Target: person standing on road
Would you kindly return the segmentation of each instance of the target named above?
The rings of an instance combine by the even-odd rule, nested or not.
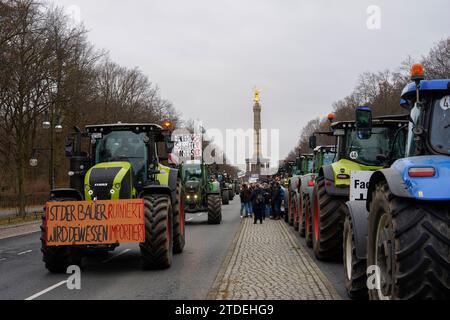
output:
[[[274,218],[275,220],[279,220],[281,215],[281,205],[284,199],[285,194],[284,190],[281,186],[279,182],[276,182],[273,194],[274,210]]]
[[[263,216],[265,212],[265,204],[264,191],[261,187],[260,185],[257,185],[252,193],[251,200],[253,209],[254,219],[254,224],[257,224],[258,219],[262,225],[263,223]]]
[[[244,217],[243,214],[244,208],[245,210],[245,216],[246,218],[250,216],[251,214],[251,205],[250,207],[251,199],[251,192],[246,184],[244,184],[240,193],[241,207],[240,213],[242,218]]]
[[[272,194],[271,189],[269,185],[266,185],[264,189],[265,205],[265,218],[271,218],[272,216]]]

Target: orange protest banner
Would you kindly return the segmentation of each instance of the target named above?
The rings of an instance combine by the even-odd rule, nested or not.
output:
[[[46,242],[48,246],[88,245],[103,244],[126,243],[140,243],[145,241],[144,199],[134,199],[132,200],[82,201],[66,202],[47,202],[45,211],[46,227]]]

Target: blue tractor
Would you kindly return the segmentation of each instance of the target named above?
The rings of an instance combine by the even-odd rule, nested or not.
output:
[[[372,300],[401,299],[450,299],[450,80],[424,80],[423,66],[417,64],[412,67],[412,83],[406,86],[402,93],[401,104],[410,114],[405,158],[396,161],[388,168],[377,171],[370,177],[366,201],[348,203],[350,213],[344,229],[344,264],[355,294],[360,296],[366,293]],[[367,271],[366,288],[362,288],[364,276]]]

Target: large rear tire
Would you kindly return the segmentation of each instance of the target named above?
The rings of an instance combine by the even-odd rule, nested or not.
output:
[[[179,254],[183,252],[185,245],[185,222],[184,201],[184,197],[182,191],[181,183],[178,183],[177,188],[177,192],[176,199],[174,204],[173,221],[173,250],[174,254]]]
[[[173,258],[173,232],[172,209],[170,197],[166,195],[146,195],[144,198],[145,226],[146,237],[145,242],[140,244],[140,247],[144,269],[166,269],[171,266]]]
[[[65,273],[68,267],[72,265],[76,265],[81,266],[82,258],[81,252],[79,249],[69,246],[47,246],[46,242],[47,236],[47,230],[45,221],[45,214],[42,218],[42,223],[40,227],[41,237],[40,235],[41,247],[41,251],[43,255],[43,261],[47,270],[52,273]],[[70,198],[56,198],[49,201],[50,202],[57,202],[78,201],[78,199]]]
[[[285,203],[287,202],[288,204],[288,222],[289,226],[294,226],[294,214],[295,214],[293,205],[291,200],[292,198],[293,197],[289,194],[288,198],[287,196],[287,201]]]
[[[209,195],[207,196],[208,216],[208,224],[220,224],[222,220],[221,204],[221,200],[219,195]]]
[[[377,266],[380,273],[380,288],[370,288],[369,295],[372,300],[387,299],[423,299],[450,300],[450,260],[449,256],[450,238],[450,215],[448,202],[430,202],[411,199],[398,198],[391,193],[388,184],[384,181],[376,185],[370,208],[368,228],[368,266]]]
[[[323,177],[318,177],[316,181],[316,185],[314,189],[314,195],[313,214],[312,218],[313,224],[313,247],[316,258],[320,260],[329,261],[338,261],[342,259],[343,227],[344,220],[348,210],[345,204],[349,198],[329,196],[325,189],[325,181]]]
[[[305,211],[304,209],[305,215],[305,240],[307,247],[312,248],[313,246],[313,238],[312,221],[310,196],[307,194],[305,194],[304,197]]]
[[[232,201],[234,200],[234,191],[230,189],[229,194],[229,200]]]
[[[297,197],[297,195],[293,194],[291,198],[292,198],[293,217],[293,226],[295,231],[299,231],[299,225],[300,221],[299,216],[300,211],[299,208],[299,203]]]
[[[358,259],[356,252],[355,238],[352,219],[348,214],[344,222],[343,245],[343,256],[346,284],[347,295],[352,299],[359,299],[364,300],[368,298],[367,279],[367,259]]]
[[[301,209],[301,211],[299,215],[299,233],[300,237],[305,238],[306,234],[306,208],[305,199],[304,195],[300,193],[299,195],[301,200],[301,205],[300,203]]]
[[[223,192],[222,190],[222,204],[225,205],[229,205],[229,194],[228,190],[224,190]]]

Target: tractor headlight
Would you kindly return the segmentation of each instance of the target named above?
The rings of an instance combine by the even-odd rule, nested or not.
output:
[[[88,193],[91,197],[94,193],[93,190],[89,190]]]
[[[187,197],[187,200],[190,200],[190,195],[187,195],[186,199]]]
[[[113,189],[111,189],[110,192],[112,195],[115,194],[115,190]]]
[[[198,199],[198,195],[196,195],[193,197],[197,200]]]

